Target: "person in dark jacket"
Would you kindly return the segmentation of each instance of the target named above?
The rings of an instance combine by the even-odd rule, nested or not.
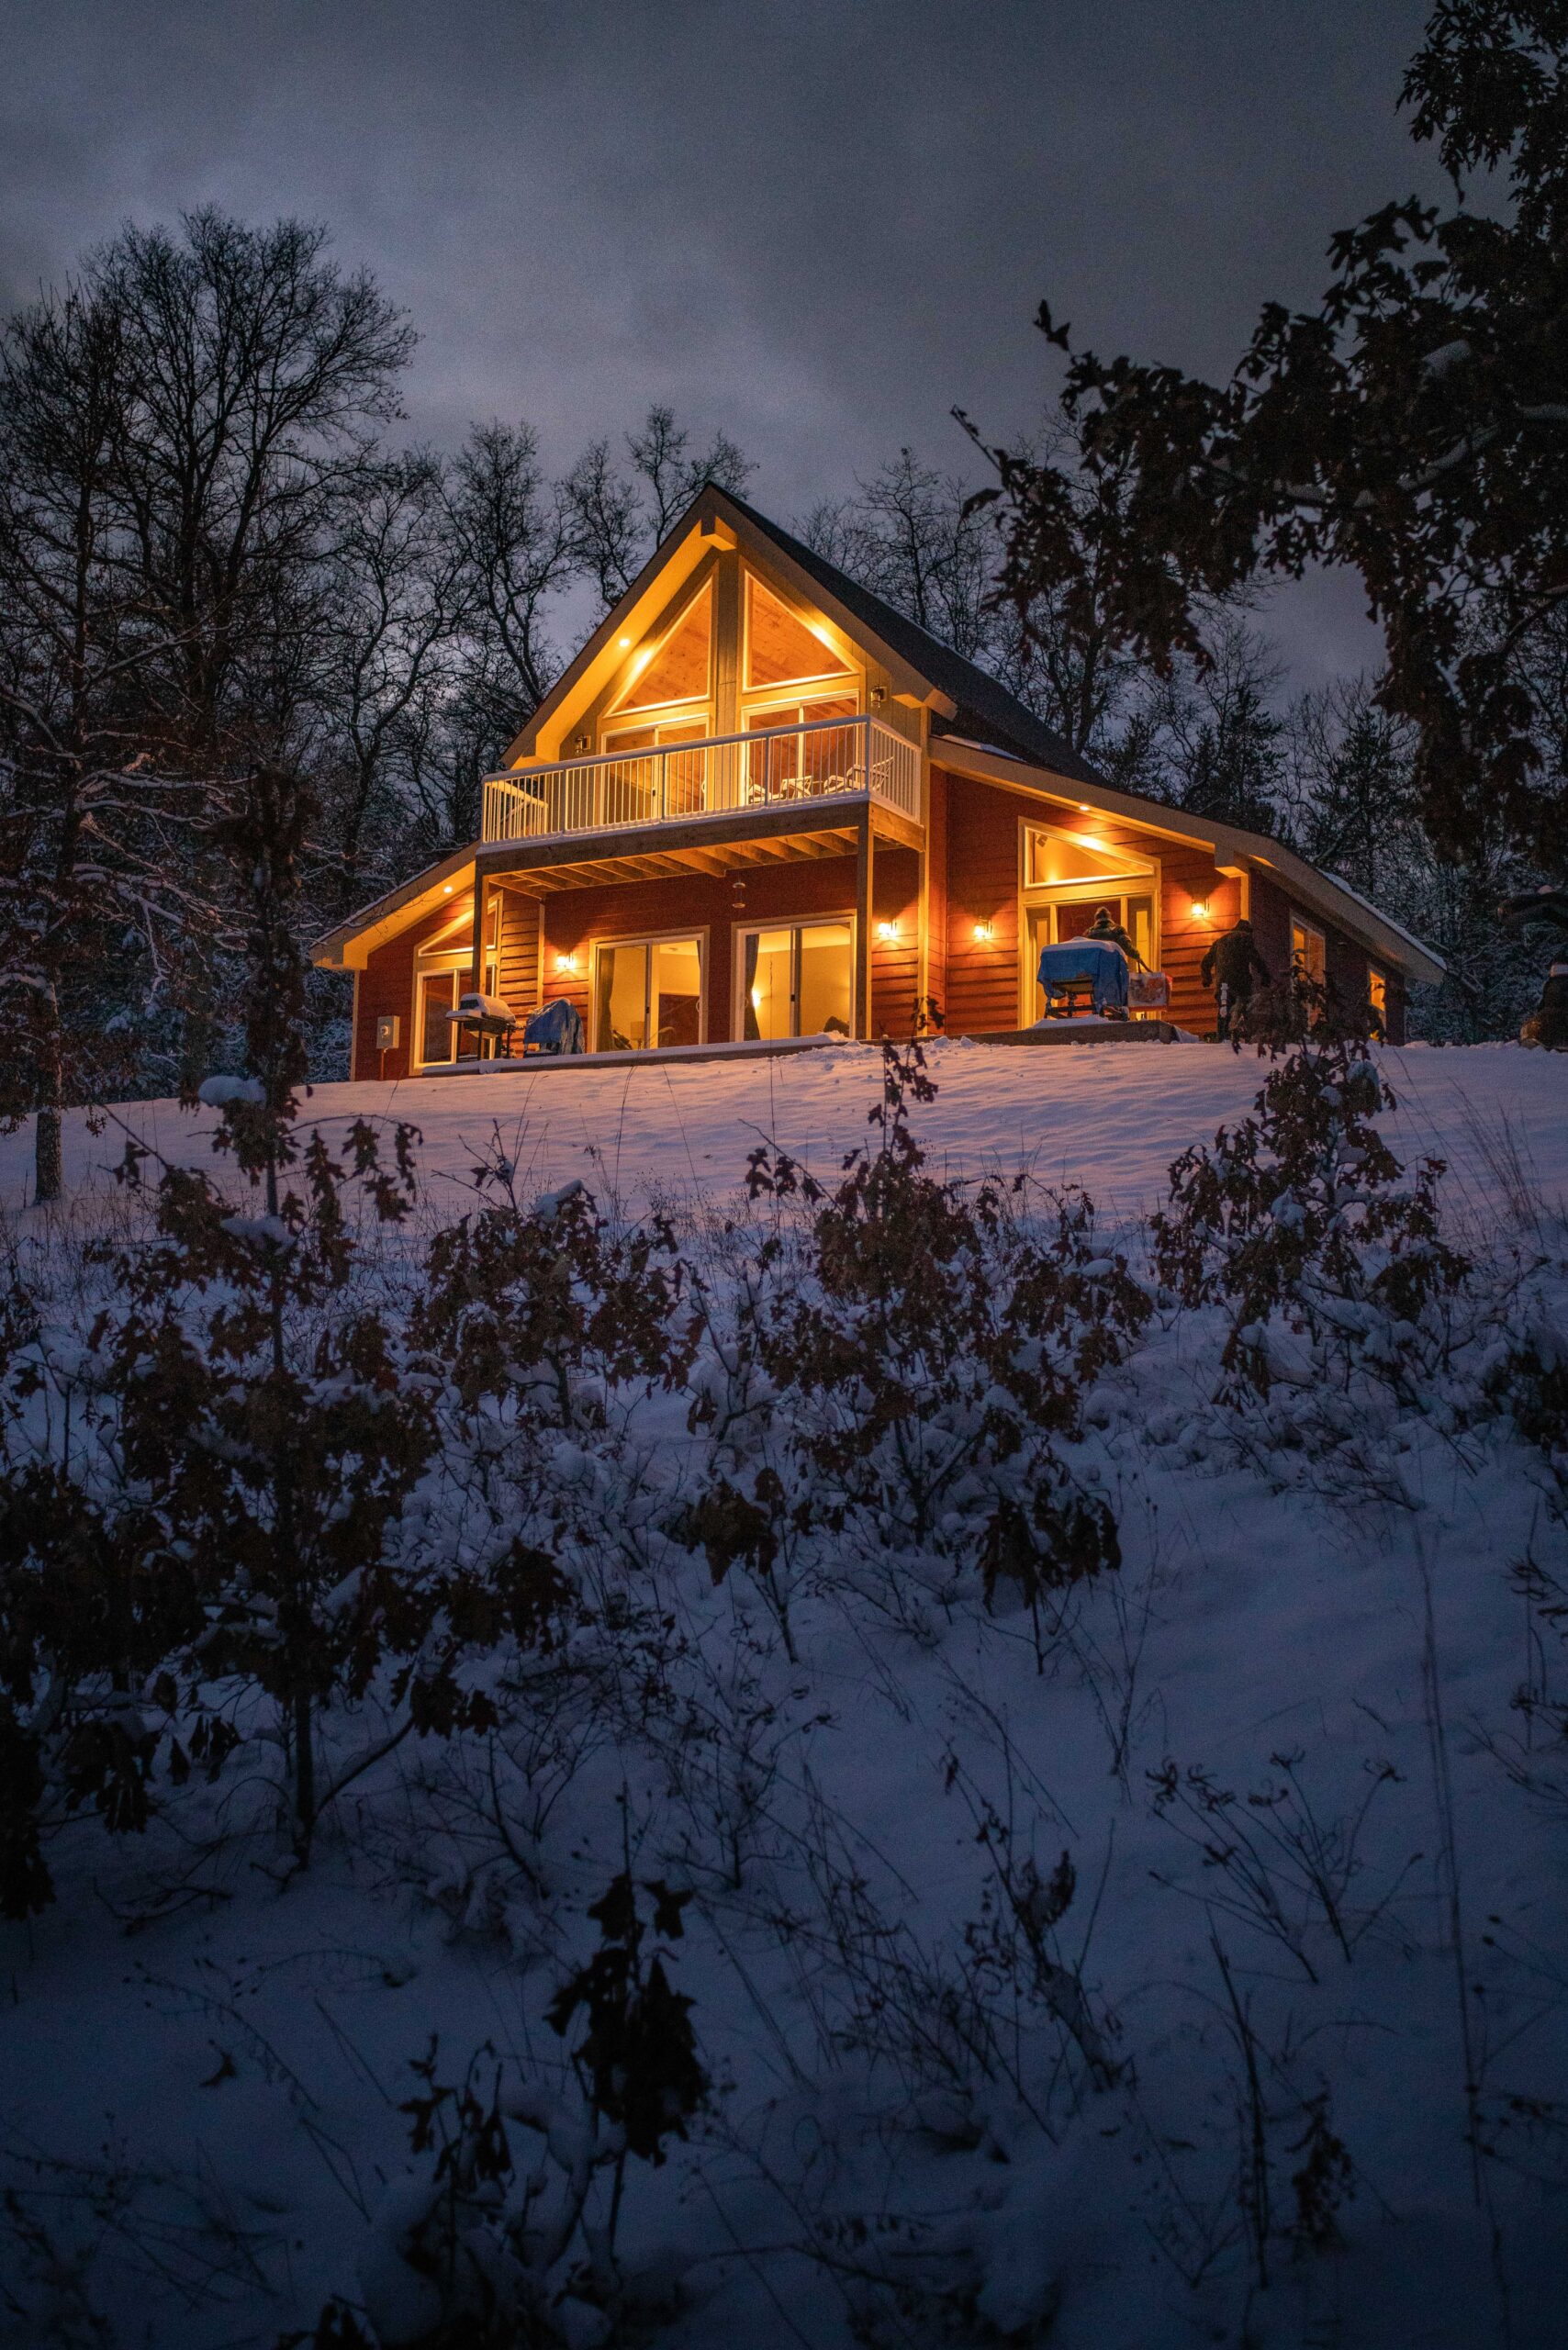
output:
[[[1568,960],[1552,963],[1535,1013],[1525,1021],[1520,1032],[1521,1042],[1551,1050],[1568,1051]]]
[[[1092,943],[1113,945],[1120,949],[1130,964],[1140,969],[1148,968],[1126,928],[1114,919],[1109,906],[1101,906],[1096,912],[1093,923],[1084,936]]]
[[[1250,921],[1242,916],[1232,930],[1215,940],[1203,959],[1200,974],[1204,986],[1215,988],[1218,1010],[1218,1037],[1228,1039],[1233,1016],[1250,999],[1254,977],[1268,984],[1271,976],[1257,948]]]

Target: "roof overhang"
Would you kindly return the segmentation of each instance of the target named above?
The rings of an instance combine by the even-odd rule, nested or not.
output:
[[[1334,877],[1322,872],[1281,842],[1239,827],[1214,822],[1103,783],[1065,778],[996,750],[945,735],[931,744],[932,764],[1037,801],[1111,815],[1152,834],[1202,847],[1212,853],[1220,870],[1240,875],[1261,871],[1304,908],[1329,922],[1412,981],[1437,984],[1446,976],[1446,966],[1438,956]]]
[[[310,947],[310,959],[317,967],[338,969],[364,969],[372,952],[413,923],[472,890],[476,850],[471,844],[389,891],[319,937]]]

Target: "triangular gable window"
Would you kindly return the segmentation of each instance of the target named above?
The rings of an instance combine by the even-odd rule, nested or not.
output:
[[[825,677],[850,675],[847,666],[828,643],[748,572],[746,621],[746,687],[753,690]]]
[[[634,666],[631,681],[615,704],[617,711],[641,710],[707,698],[710,689],[712,591],[711,584],[705,585],[642,668]]]

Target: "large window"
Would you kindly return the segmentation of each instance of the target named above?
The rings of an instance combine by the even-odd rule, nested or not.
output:
[[[1293,916],[1291,925],[1291,959],[1293,974],[1311,980],[1320,986],[1325,983],[1327,975],[1326,939],[1322,931],[1298,916]]]
[[[812,733],[789,733],[747,745],[748,800],[809,799],[837,791],[865,789],[863,730],[850,723],[834,722],[853,720],[858,705],[853,696],[826,696],[758,707],[747,712],[747,732],[812,726]]]
[[[1027,1017],[1039,1017],[1046,1006],[1036,976],[1041,947],[1084,936],[1103,908],[1126,933],[1147,967],[1156,969],[1159,958],[1159,869],[1154,861],[1093,832],[1025,826],[1023,845],[1024,922],[1021,926],[1025,956],[1025,1002],[1034,1005]]]
[[[825,631],[794,611],[749,572],[746,576],[745,684],[747,690],[768,690],[786,684],[853,676],[850,664],[833,644]]]
[[[599,946],[595,958],[595,1050],[639,1050],[701,1043],[703,1039],[702,1002],[703,958],[701,939],[689,935],[618,941]]]
[[[659,641],[634,653],[629,664],[627,678],[614,703],[615,713],[652,711],[699,701],[707,702],[711,695],[713,594],[711,581],[702,587]]]
[[[740,1033],[748,1041],[824,1034],[850,1035],[853,1029],[853,925],[847,919],[748,930],[741,933],[739,964],[742,998]]]

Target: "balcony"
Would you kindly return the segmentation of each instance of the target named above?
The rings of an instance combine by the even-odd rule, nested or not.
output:
[[[863,715],[605,755],[492,775],[484,781],[482,835],[484,842],[532,841],[689,822],[776,806],[782,811],[815,802],[873,800],[918,823],[921,814],[921,754],[918,746],[879,719]]]

